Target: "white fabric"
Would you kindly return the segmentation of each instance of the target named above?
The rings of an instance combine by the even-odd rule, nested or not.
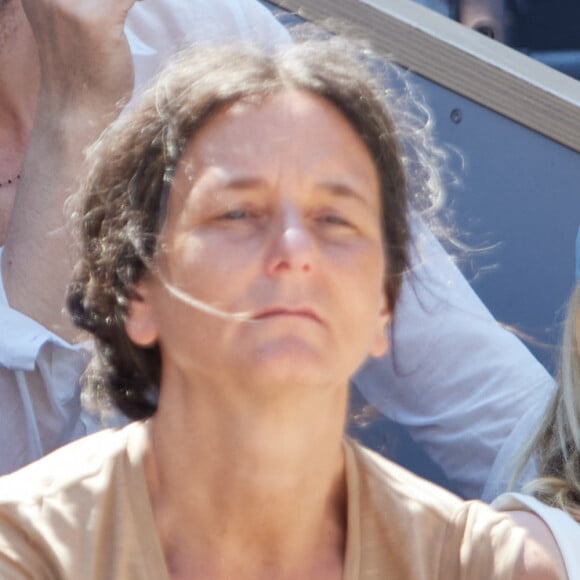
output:
[[[492,495],[503,489],[500,469],[536,422],[551,391],[552,381],[546,372],[518,340],[498,326],[439,245],[422,226],[418,225],[415,272],[405,283],[395,329],[395,355],[399,372],[394,371],[393,356],[369,363],[355,379],[358,389],[387,416],[403,425],[443,469],[457,490],[467,497],[478,497],[485,485]],[[41,326],[9,308],[5,302],[0,305],[0,366],[0,441],[11,443],[0,450],[0,473],[7,472],[92,429],[79,418],[78,377],[85,362],[83,353],[69,347]],[[161,65],[166,56],[181,46],[185,37],[203,41],[240,36],[268,44],[287,41],[287,35],[260,4],[249,0],[149,0],[137,3],[129,16],[127,30],[135,60],[137,86],[141,86]]]
[[[82,346],[72,347],[39,324],[9,307],[0,279],[0,442],[0,474],[9,472],[44,455],[62,444],[95,430],[97,426],[88,415],[81,415],[78,380],[86,364],[87,356]],[[167,57],[191,41],[200,42],[223,41],[241,39],[265,46],[271,46],[289,41],[288,33],[271,15],[268,10],[254,0],[148,0],[135,4],[127,19],[126,31],[135,63],[135,84],[136,92],[161,68]]]
[[[158,72],[168,57],[186,46],[188,42],[204,43],[244,40],[268,47],[289,41],[289,36],[284,27],[277,23],[268,10],[255,0],[148,0],[135,3],[127,18],[126,32],[134,59],[135,69],[135,89],[139,89]]]
[[[395,321],[390,355],[378,360],[370,360],[354,380],[361,393],[388,418],[407,427],[411,435],[443,470],[457,491],[467,498],[481,497],[488,501],[505,490],[513,458],[536,425],[553,391],[553,379],[517,338],[497,323],[433,236],[419,220],[415,220],[413,268],[404,285]]]
[[[568,576],[572,580],[580,578],[580,525],[567,513],[559,509],[548,506],[531,496],[517,493],[507,493],[500,496],[493,502],[492,507],[497,510],[507,512],[521,510],[534,513],[540,517],[549,528],[557,543],[563,558]]]
[[[86,356],[82,348],[71,346],[36,322],[9,307],[0,277],[0,371],[0,439],[3,443],[0,452],[0,473],[5,473],[38,458],[64,443],[87,433],[90,426],[80,418],[80,402],[78,394],[78,379],[86,363]]]

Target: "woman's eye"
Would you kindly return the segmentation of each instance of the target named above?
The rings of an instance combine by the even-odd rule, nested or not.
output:
[[[226,220],[240,220],[247,219],[250,215],[250,211],[243,209],[233,209],[224,213],[221,217]]]
[[[349,225],[349,222],[341,216],[334,214],[328,214],[321,217],[321,221],[326,224],[334,225],[347,226]]]

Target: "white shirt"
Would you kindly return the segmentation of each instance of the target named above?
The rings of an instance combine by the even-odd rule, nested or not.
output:
[[[289,41],[289,35],[283,26],[277,23],[269,11],[255,0],[148,0],[135,3],[128,16],[125,29],[134,60],[135,70],[135,87],[137,91],[160,70],[167,59],[190,42],[201,43],[236,41],[242,40],[255,42],[260,45],[268,47]]]
[[[38,458],[69,441],[88,433],[91,424],[82,421],[78,384],[80,376],[87,362],[87,355],[82,346],[71,346],[38,323],[9,307],[0,276],[0,442],[0,474],[8,472]]]
[[[540,517],[549,528],[561,552],[568,576],[572,580],[580,578],[580,525],[567,513],[562,510],[548,506],[532,496],[516,493],[507,493],[500,496],[493,502],[492,507],[497,510],[507,512],[521,510],[534,513]]]

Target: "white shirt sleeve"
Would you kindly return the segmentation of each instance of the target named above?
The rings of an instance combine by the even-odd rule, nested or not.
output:
[[[0,440],[3,444],[0,453],[0,474],[7,473],[32,461],[68,442],[89,432],[93,426],[88,417],[81,412],[79,389],[79,378],[87,362],[85,347],[70,345],[33,320],[14,310],[8,304],[0,276],[0,380]]]
[[[390,354],[380,359],[369,360],[353,381],[363,395],[387,417],[407,427],[410,434],[442,469],[458,491],[467,498],[480,497],[486,486],[488,498],[504,490],[513,456],[535,427],[553,391],[553,379],[517,338],[497,323],[431,233],[419,219],[414,220],[414,251],[412,257],[412,273],[406,277],[394,322]]]
[[[542,519],[550,530],[560,550],[569,578],[575,579],[580,577],[580,553],[578,549],[580,542],[580,524],[573,519],[570,515],[562,510],[548,506],[532,496],[518,493],[507,493],[497,497],[491,506],[496,510],[506,512],[522,510],[535,514]]]
[[[255,0],[148,0],[135,3],[128,16],[126,27],[126,32],[131,48],[135,65],[135,86],[137,90],[159,71],[170,56],[193,42],[203,44],[233,41],[246,41],[268,48],[290,42],[290,37],[283,25],[279,23],[269,11]]]

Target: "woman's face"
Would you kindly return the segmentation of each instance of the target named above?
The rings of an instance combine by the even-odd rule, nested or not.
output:
[[[380,186],[377,170],[362,140],[339,111],[326,100],[305,92],[285,91],[269,97],[259,104],[237,103],[213,116],[188,145],[178,167],[161,236],[159,268],[167,282],[192,297],[230,314],[248,313],[248,320],[225,319],[199,310],[172,295],[156,276],[138,285],[142,300],[133,302],[126,327],[133,341],[144,346],[158,341],[162,352],[162,382],[171,369],[202,380],[246,379],[254,385],[282,382],[328,382],[345,384],[369,354],[381,355],[385,348],[384,327],[390,313],[384,297],[385,253],[380,216]]]

